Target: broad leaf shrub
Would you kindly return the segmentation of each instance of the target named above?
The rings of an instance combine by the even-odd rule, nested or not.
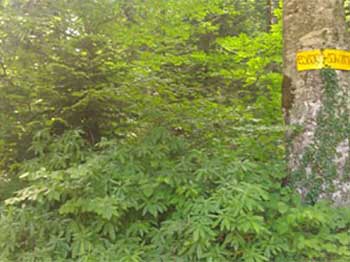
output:
[[[281,185],[281,181],[285,175],[283,162],[277,159],[269,162],[238,158],[235,151],[219,142],[210,147],[194,147],[190,140],[164,127],[159,127],[144,131],[141,135],[123,141],[103,140],[90,151],[79,137],[79,130],[63,134],[64,147],[62,141],[47,137],[45,145],[38,140],[36,151],[40,148],[46,152],[28,164],[22,178],[28,184],[13,197],[6,200],[6,205],[1,207],[0,228],[0,261],[243,261],[247,262],[274,261],[278,262],[313,261],[350,261],[349,238],[350,214],[349,209],[333,208],[323,202],[310,206],[303,205],[297,195]],[[70,158],[60,159],[62,153]],[[57,161],[47,161],[47,157]]]
[[[266,32],[266,1],[217,0],[213,1],[195,0],[148,1],[140,0],[89,0],[21,1],[12,0],[0,2],[0,72],[0,145],[0,262],[27,261],[102,261],[189,262],[196,261],[343,262],[350,261],[349,210],[332,207],[325,202],[311,206],[303,205],[298,196],[282,184],[286,174],[285,170],[282,120],[280,104],[282,34],[280,22]]]

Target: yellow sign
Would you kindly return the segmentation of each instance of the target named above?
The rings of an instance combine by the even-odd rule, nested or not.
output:
[[[325,49],[323,50],[316,50],[302,51],[297,53],[297,70],[299,71],[312,70],[326,68],[330,68],[340,70],[350,70],[350,51],[331,49]]]

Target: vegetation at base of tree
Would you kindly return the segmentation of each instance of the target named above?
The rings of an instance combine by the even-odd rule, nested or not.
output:
[[[280,108],[281,92],[281,22],[271,27],[266,16],[266,1],[204,0],[149,1],[135,0],[92,0],[22,1],[1,1],[0,18],[0,226],[0,261],[150,261],[238,261],[247,262],[350,261],[350,209],[336,208],[325,202],[308,205],[302,202],[298,194],[285,185],[286,165],[284,158],[284,127]],[[275,15],[280,18],[281,10],[275,10]]]

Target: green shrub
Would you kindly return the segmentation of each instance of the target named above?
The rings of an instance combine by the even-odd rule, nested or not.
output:
[[[194,148],[184,137],[175,135],[163,128],[156,128],[142,136],[123,142],[103,140],[89,153],[82,160],[80,150],[84,145],[76,138],[77,132],[65,134],[66,145],[71,145],[69,158],[76,160],[63,168],[57,168],[58,162],[42,161],[41,157],[26,169],[34,169],[21,177],[30,185],[6,201],[7,205],[1,209],[0,234],[1,261],[243,261],[247,262],[270,261],[346,261],[350,259],[349,237],[350,210],[332,208],[324,202],[310,207],[303,205],[298,197],[280,184],[285,175],[283,161],[263,162],[237,159],[233,150],[218,144],[214,147],[202,149]],[[54,141],[45,147],[46,153],[42,158],[61,153],[61,141]],[[38,162],[42,168],[34,170]]]
[[[348,209],[333,208],[329,204],[320,202],[313,206],[304,205],[296,194],[282,185],[286,175],[285,169],[282,116],[280,106],[282,27],[280,22],[266,32],[266,1],[208,0],[134,1],[87,0],[23,1],[12,0],[0,2],[0,123],[0,159],[0,262],[22,261],[57,262],[63,261],[178,262],[237,262],[343,262],[350,261],[350,215]]]

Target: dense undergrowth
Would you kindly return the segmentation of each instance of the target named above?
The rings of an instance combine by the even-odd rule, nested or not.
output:
[[[326,201],[307,206],[285,183],[287,174],[284,159],[284,128],[280,109],[281,25],[276,23],[267,33],[264,19],[265,11],[263,1],[205,0],[155,1],[60,1],[8,1],[2,4],[0,30],[2,40],[0,48],[2,72],[0,86],[0,151],[0,201],[0,261],[91,261],[152,262],[185,261],[304,262],[308,261],[341,262],[350,261],[350,209],[331,207]]]
[[[209,148],[195,146],[185,139],[170,133],[165,128],[157,128],[127,142],[104,140],[97,144],[95,152],[86,150],[78,132],[67,133],[60,140],[47,143],[39,150],[45,150],[45,154],[31,162],[26,173],[21,176],[28,184],[16,196],[6,200],[7,206],[1,210],[0,233],[1,261],[282,261],[346,261],[350,258],[348,229],[350,210],[332,209],[324,202],[313,206],[303,205],[298,197],[287,188],[281,187],[281,181],[284,176],[283,162],[275,160],[265,162],[237,158],[234,151],[216,140]]]

